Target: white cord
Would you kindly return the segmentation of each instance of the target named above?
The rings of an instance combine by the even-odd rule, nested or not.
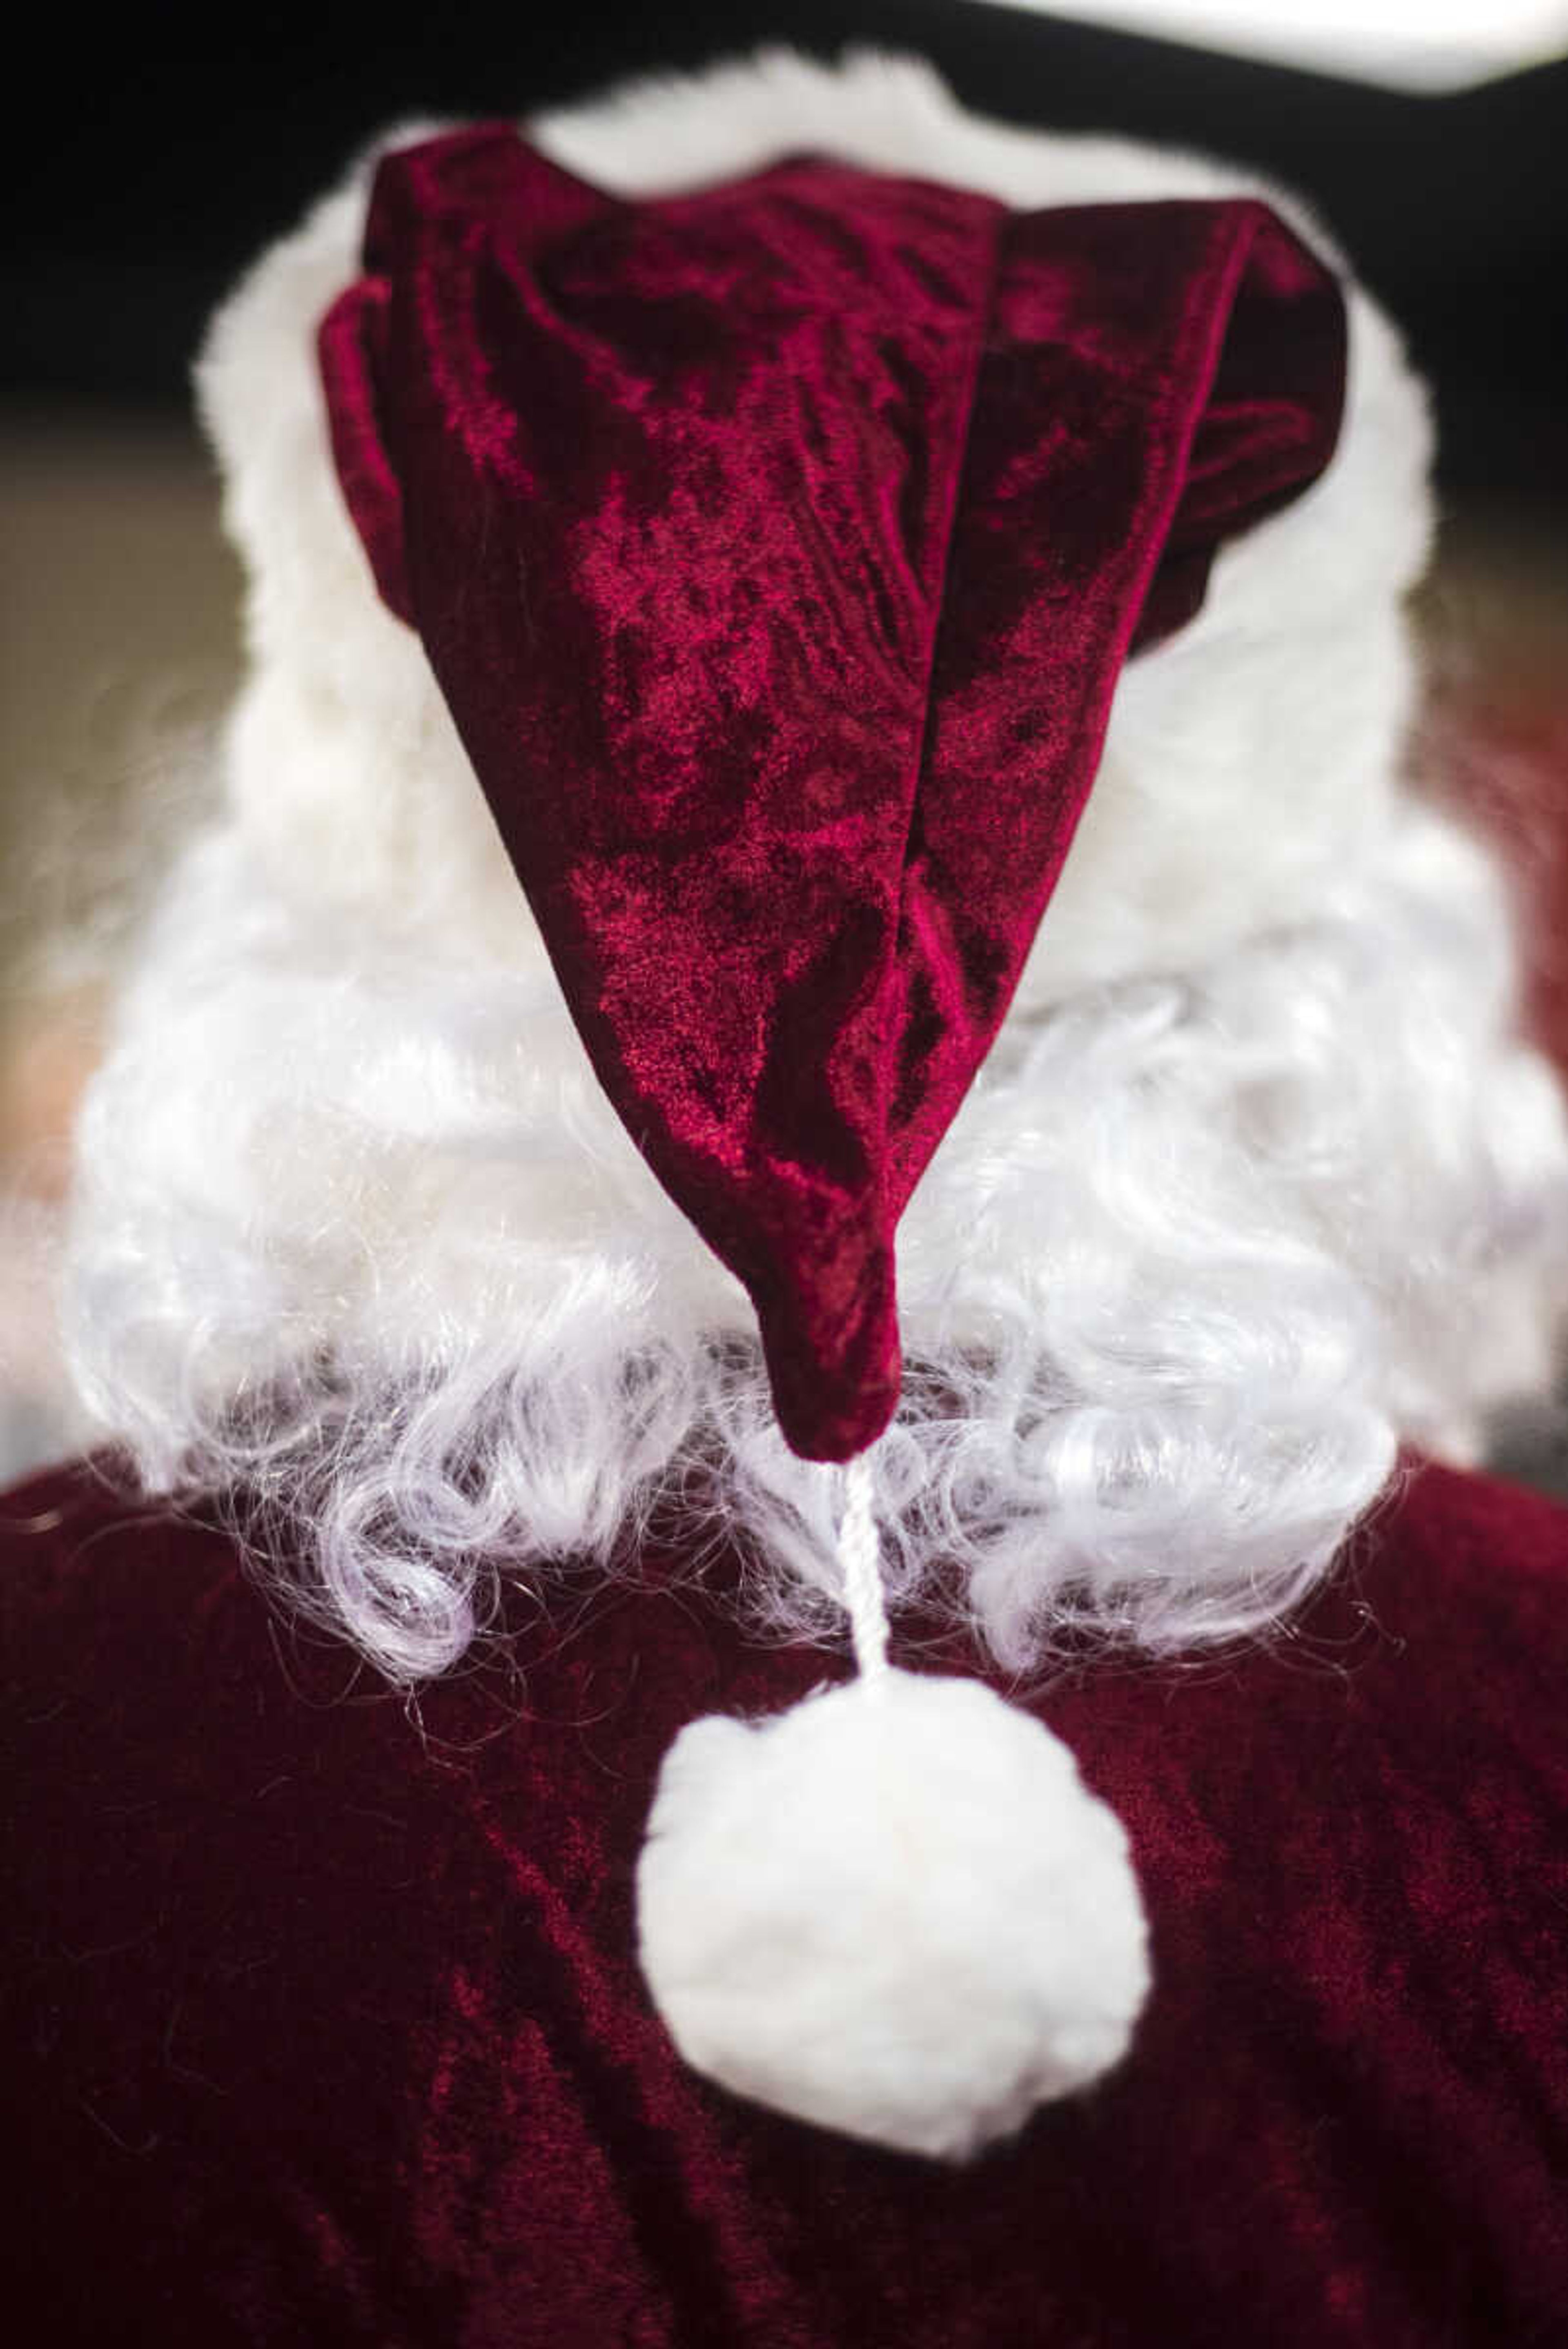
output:
[[[849,1614],[855,1654],[861,1679],[871,1688],[885,1679],[889,1670],[887,1658],[889,1630],[880,1566],[880,1538],[874,1516],[872,1479],[868,1457],[863,1452],[842,1469],[843,1506],[838,1527],[837,1555],[846,1605]]]

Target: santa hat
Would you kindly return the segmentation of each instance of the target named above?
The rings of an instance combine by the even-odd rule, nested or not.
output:
[[[440,850],[444,889],[469,862],[475,918],[504,924],[473,773],[599,1081],[659,1181],[752,1297],[784,1434],[837,1483],[841,1589],[860,1670],[776,1722],[693,1723],[667,1759],[639,1878],[643,1961],[653,1995],[687,2057],[730,2086],[850,2133],[938,2155],[966,2154],[1118,2059],[1148,1982],[1142,1913],[1122,1831],[1048,1731],[981,1685],[892,1667],[867,1460],[899,1402],[895,1230],[1021,987],[1038,1003],[1205,940],[1302,916],[1385,805],[1410,688],[1397,602],[1426,546],[1423,413],[1386,326],[1352,294],[1348,398],[1344,276],[1300,215],[1210,166],[973,125],[921,69],[863,60],[835,75],[784,60],[582,118],[405,136],[253,281],[220,325],[203,378],[238,534],[254,563],[254,678],[233,739],[233,786],[267,854],[350,867]],[[1275,763],[1329,796],[1313,851],[1234,871],[1224,823],[1286,716],[1297,737]],[[1093,826],[1112,773],[1101,854],[1121,863],[1119,936],[1073,894],[1075,829]],[[320,332],[315,412],[270,396],[269,368]]]

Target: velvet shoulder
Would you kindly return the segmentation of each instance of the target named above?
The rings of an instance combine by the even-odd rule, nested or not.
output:
[[[645,2002],[632,1951],[631,1874],[654,1763],[675,1725],[705,1704],[772,1710],[836,1667],[817,1653],[749,1645],[718,1609],[659,1584],[581,1604],[412,1706],[374,1691],[339,1646],[280,1626],[221,1531],[127,1506],[82,1468],[39,1479],[0,1506],[0,1848],[5,2096],[24,2164],[5,2200],[6,2258],[39,2338],[99,2342],[111,2307],[125,2337],[239,2342],[782,2344],[1041,2342],[1344,2341],[1401,2349],[1443,2338],[1547,2343],[1568,2330],[1560,2180],[1568,2106],[1563,2033],[1568,1769],[1559,1722],[1568,1647],[1568,1513],[1505,1485],[1426,1470],[1356,1535],[1334,1578],[1281,1644],[1194,1666],[1098,1665],[1061,1681],[1039,1704],[1128,1824],[1148,1899],[1158,1984],[1129,2061],[1095,2093],[1042,2113],[1020,2140],[959,2173],[839,2140],[735,2102],[681,2068]]]

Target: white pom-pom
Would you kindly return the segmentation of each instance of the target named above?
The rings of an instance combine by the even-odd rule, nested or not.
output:
[[[1091,2083],[1124,2053],[1147,1989],[1147,1928],[1124,1831],[1114,1813],[1085,1788],[1067,1746],[979,1682],[884,1670],[877,1680],[837,1687],[759,1724],[711,1715],[685,1728],[664,1762],[638,1880],[642,1964],[656,2003],[686,2060],[734,2091],[822,2126],[910,2151],[958,2159],[1018,2127],[1035,2106]]]

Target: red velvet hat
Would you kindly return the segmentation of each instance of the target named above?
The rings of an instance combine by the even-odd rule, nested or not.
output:
[[[331,308],[320,339],[338,474],[384,600],[420,632],[604,1088],[659,1178],[754,1299],[781,1426],[803,1455],[843,1462],[881,1433],[899,1395],[893,1240],[899,1215],[995,1036],[1088,795],[1121,663],[1197,611],[1215,548],[1312,482],[1333,453],[1345,382],[1345,312],[1335,280],[1263,204],[1246,201],[1102,205],[1014,214],[985,196],[803,157],[719,189],[640,204],[602,196],[494,125],[390,155],[376,175],[359,281]]]
[[[603,1086],[656,1175],[753,1299],[783,1431],[807,1458],[856,1462],[897,1408],[900,1374],[894,1269],[897,1222],[997,1032],[1088,796],[1121,664],[1197,612],[1216,547],[1309,485],[1333,454],[1344,392],[1345,310],[1334,278],[1264,204],[1246,200],[1103,204],[1015,213],[987,196],[802,155],[735,182],[639,203],[600,194],[495,125],[391,153],[376,174],[360,277],[331,307],[319,338],[337,474],[383,600],[419,633]],[[863,1677],[758,1730],[711,1720],[687,1730],[668,1760],[640,1883],[645,1970],[683,2050],[730,2085],[841,2127],[929,2152],[963,2153],[1116,2060],[1147,1983],[1140,1909],[1120,1829],[1046,1731],[973,1684],[891,1671],[864,1464],[846,1482],[841,1562]],[[1018,1961],[998,1993],[995,1949],[1012,1937]]]

